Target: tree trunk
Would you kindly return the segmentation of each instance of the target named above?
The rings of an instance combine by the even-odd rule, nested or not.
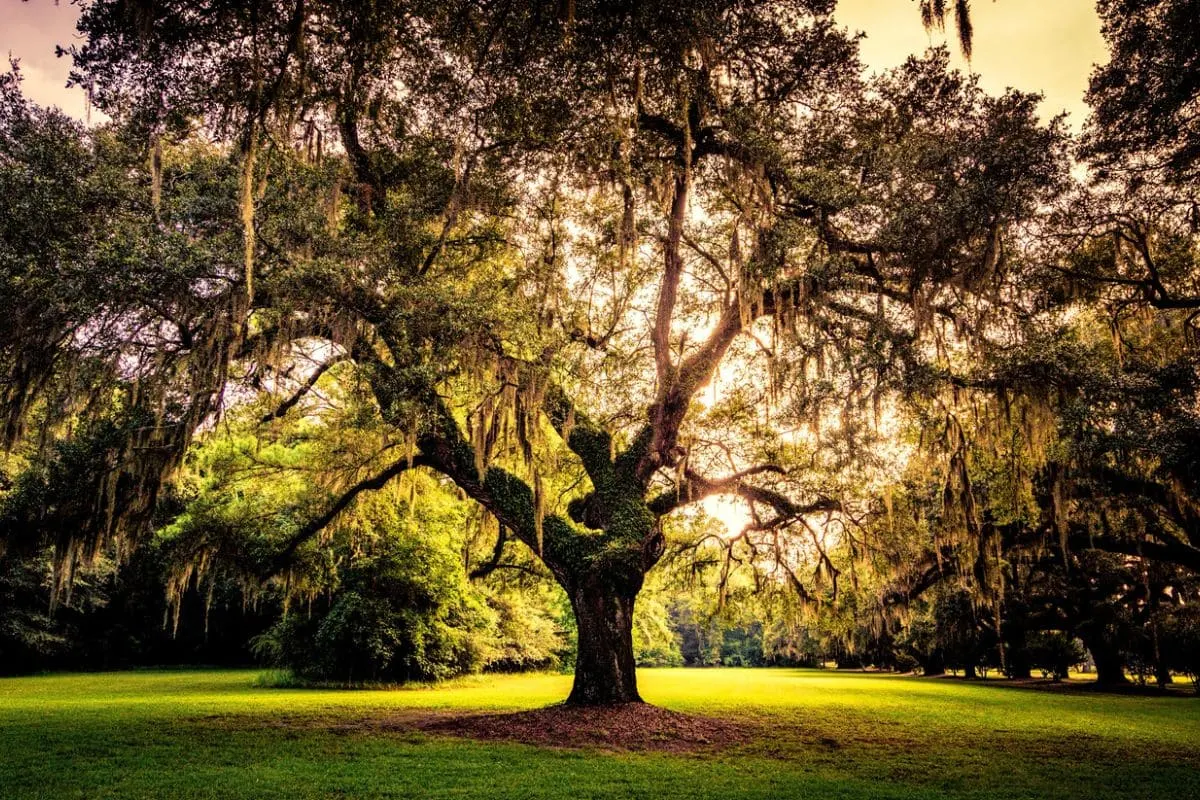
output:
[[[1114,686],[1127,684],[1129,681],[1124,672],[1123,659],[1117,654],[1102,651],[1093,653],[1093,657],[1096,667],[1097,683],[1101,685]]]
[[[1096,668],[1097,678],[1097,684],[1105,686],[1117,686],[1129,683],[1124,671],[1124,659],[1118,647],[1104,635],[1095,635],[1082,637],[1085,645],[1091,653]]]
[[[1007,677],[1013,680],[1029,680],[1032,676],[1032,668],[1030,664],[1022,651],[1016,651],[1010,658],[1009,666]]]
[[[636,591],[619,590],[601,576],[586,576],[567,589],[578,627],[577,656],[573,688],[567,701],[569,705],[592,706],[642,702],[637,690],[632,634],[632,626]]]
[[[1158,686],[1163,689],[1175,682],[1167,664],[1160,658],[1156,663],[1155,675]]]
[[[1006,677],[1013,680],[1029,680],[1032,676],[1032,667],[1028,650],[1028,642],[1027,631],[1019,617],[1014,613],[1014,618],[1006,627],[1007,641],[1005,642],[1006,652],[1006,661],[1005,665]]]
[[[1163,657],[1160,643],[1159,632],[1159,627],[1156,621],[1153,626],[1153,637],[1154,651],[1155,671],[1156,681],[1160,689],[1165,690],[1173,681],[1170,669],[1165,658]]]

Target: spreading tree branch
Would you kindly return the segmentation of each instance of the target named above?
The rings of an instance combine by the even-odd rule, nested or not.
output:
[[[298,389],[273,411],[266,414],[259,421],[264,424],[283,417],[302,400],[304,396],[310,392],[325,372],[336,364],[346,360],[346,356],[340,354],[319,365],[312,372]]]
[[[276,574],[287,565],[298,548],[325,529],[331,523],[363,492],[381,490],[392,480],[409,469],[419,466],[431,466],[430,462],[419,454],[409,458],[403,458],[393,463],[378,473],[362,480],[352,486],[340,495],[326,511],[309,522],[290,538],[285,546],[273,560],[270,574]]]
[[[802,518],[811,513],[842,511],[842,503],[832,498],[822,496],[811,503],[802,504],[795,502],[782,493],[744,482],[747,477],[768,472],[779,474],[786,474],[783,469],[775,465],[760,465],[720,479],[708,479],[690,470],[686,470],[684,484],[667,491],[652,499],[648,504],[652,512],[661,516],[681,507],[717,495],[731,495],[740,497],[750,503],[768,506],[779,515],[764,525],[764,529]]]

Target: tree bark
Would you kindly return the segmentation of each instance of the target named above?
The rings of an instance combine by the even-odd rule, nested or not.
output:
[[[1102,649],[1098,651],[1093,651],[1093,659],[1096,666],[1097,684],[1107,686],[1117,686],[1127,684],[1129,680],[1124,672],[1123,660],[1118,653],[1107,652]]]
[[[1102,635],[1083,636],[1081,632],[1081,637],[1092,656],[1096,669],[1098,684],[1104,686],[1117,686],[1129,683],[1124,671],[1124,659],[1117,645],[1106,637]]]
[[[1032,676],[1032,666],[1028,649],[1028,634],[1024,609],[1021,604],[1012,604],[1014,608],[1002,627],[1005,635],[1006,660],[1005,667],[1006,677],[1013,680],[1029,680]]]
[[[1165,689],[1174,682],[1173,677],[1168,666],[1163,660],[1159,659],[1156,663],[1155,675],[1157,684],[1161,689]]]
[[[937,676],[944,675],[946,670],[945,659],[940,647],[936,649],[919,661],[924,676]]]
[[[637,690],[632,634],[633,613],[637,591],[617,588],[602,575],[588,575],[567,589],[578,626],[578,640],[574,684],[566,704],[581,706],[612,705],[643,702]]]

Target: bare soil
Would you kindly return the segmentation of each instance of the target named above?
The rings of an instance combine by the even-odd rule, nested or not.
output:
[[[233,714],[210,714],[195,718],[199,724],[224,730],[285,729],[291,734],[322,729],[341,736],[376,732],[449,736],[486,741],[501,741],[564,749],[591,749],[622,752],[652,751],[670,753],[713,752],[751,743],[762,737],[762,730],[751,724],[677,712],[643,703],[608,707],[579,707],[556,705],[528,711],[499,713],[459,713],[443,711],[409,710],[386,714],[368,713],[351,721],[342,716],[276,714],[269,718]]]
[[[577,707],[562,705],[515,713],[476,714],[447,717],[434,717],[417,722],[417,728],[426,732],[489,741],[508,741],[545,747],[598,749],[621,751],[654,751],[674,753],[720,750],[750,742],[755,737],[749,726],[716,718],[680,713],[644,703],[637,703],[610,707]]]

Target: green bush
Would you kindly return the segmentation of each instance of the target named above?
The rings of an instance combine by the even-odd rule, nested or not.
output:
[[[375,552],[353,559],[342,575],[342,582],[329,599],[306,613],[294,609],[255,644],[258,652],[274,665],[288,669],[301,678],[318,681],[359,682],[398,682],[439,680],[479,670],[497,652],[495,633],[496,615],[470,587],[451,554],[404,537],[388,537],[378,541]]]
[[[560,669],[567,658],[573,660],[572,647],[557,617],[555,589],[544,587],[492,592],[488,598],[488,604],[496,615],[496,648],[486,667],[489,671],[504,672]]]
[[[1042,676],[1057,681],[1065,679],[1068,675],[1071,668],[1085,660],[1086,655],[1080,643],[1073,637],[1060,632],[1039,632],[1029,635],[1026,642],[1026,652],[1031,666],[1041,672]]]

